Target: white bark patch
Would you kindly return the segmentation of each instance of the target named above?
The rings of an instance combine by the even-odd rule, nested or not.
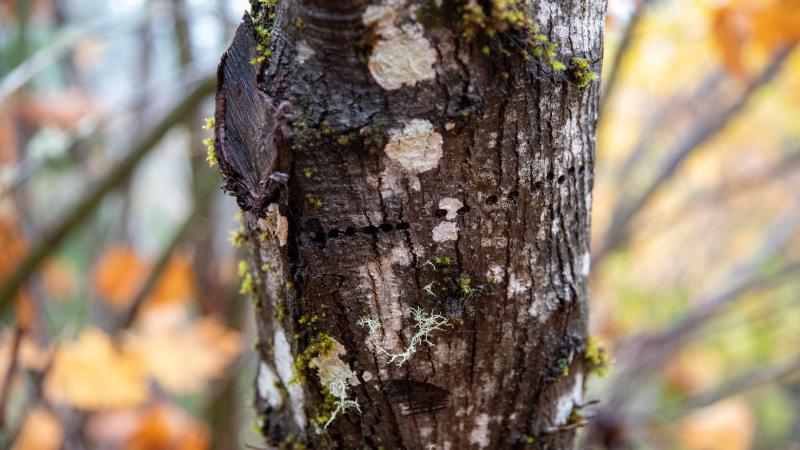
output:
[[[296,43],[296,59],[297,63],[301,65],[305,63],[309,59],[315,55],[315,51],[310,47],[306,41],[301,40]]]
[[[581,272],[582,276],[587,277],[588,277],[589,273],[590,273],[591,261],[591,256],[589,252],[587,251],[582,255]]]
[[[534,296],[533,302],[529,309],[529,313],[532,317],[537,318],[543,323],[549,318],[550,314],[558,308],[558,299],[554,292],[548,292],[543,294],[537,292]]]
[[[280,406],[283,402],[281,394],[277,387],[279,380],[275,373],[265,362],[261,362],[259,366],[257,381],[257,386],[260,398],[265,399],[271,407],[276,408]]]
[[[582,403],[583,393],[583,373],[577,373],[575,377],[575,382],[572,389],[557,400],[554,415],[552,421],[554,427],[565,425],[568,422],[573,409]]]
[[[532,286],[532,282],[529,276],[525,275],[520,275],[513,273],[509,276],[508,293],[509,298],[515,298],[520,297],[526,295]]]
[[[435,131],[430,121],[422,119],[413,119],[400,130],[391,130],[389,141],[384,149],[385,159],[384,158],[385,168],[381,174],[382,194],[384,198],[393,195],[403,194],[403,185],[400,181],[405,177],[409,179],[412,190],[419,191],[421,187],[417,174],[431,170],[437,167],[442,155],[443,140],[441,134]]]
[[[384,150],[386,156],[400,165],[405,172],[416,174],[434,169],[437,165],[442,156],[442,148],[443,140],[441,134],[435,131],[431,122],[423,119],[413,119],[401,130],[394,130],[391,134],[390,140]]]
[[[447,222],[443,221],[433,229],[432,234],[432,238],[434,242],[439,242],[452,241],[457,240],[458,236],[458,228],[455,222]]]
[[[304,429],[306,424],[306,419],[304,409],[304,396],[302,388],[299,383],[290,383],[294,375],[294,370],[293,357],[289,343],[282,327],[277,324],[274,336],[274,355],[276,368],[279,376],[285,388],[287,389],[295,422],[300,429]]]
[[[438,205],[440,209],[447,211],[445,219],[452,220],[456,218],[458,209],[463,208],[463,204],[460,200],[453,198],[448,197],[441,199]]]
[[[504,276],[504,270],[499,265],[493,264],[488,270],[486,274],[486,279],[494,284],[499,284],[503,282]]]
[[[373,27],[380,38],[373,48],[368,63],[368,67],[373,77],[380,86],[388,90],[400,89],[403,85],[413,86],[420,81],[435,78],[435,71],[433,67],[437,59],[436,53],[430,43],[424,36],[422,26],[418,24],[408,24],[400,28],[395,25],[395,20],[398,10],[404,5],[405,1],[390,1],[383,5],[375,5],[367,7],[362,18],[364,24],[369,27]]]
[[[490,444],[488,431],[489,417],[486,413],[482,413],[475,418],[475,428],[472,429],[469,435],[469,439],[470,443],[478,446],[478,448],[487,448]]]
[[[403,282],[395,277],[393,265],[408,266],[411,261],[411,256],[404,244],[396,246],[378,261],[369,261],[362,270],[363,287],[367,296],[373,297],[376,293],[378,298],[371,298],[372,309],[369,316],[379,319],[383,332],[368,336],[367,343],[371,344],[375,349],[382,348],[394,351],[402,347],[398,337],[402,331],[403,308],[399,299],[402,293]]]

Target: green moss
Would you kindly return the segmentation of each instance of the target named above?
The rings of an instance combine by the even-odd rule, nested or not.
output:
[[[470,277],[462,276],[457,279],[457,284],[461,293],[465,296],[469,296],[473,292],[473,288],[471,286],[471,281]]]
[[[589,364],[590,368],[589,369],[591,374],[594,374],[600,377],[604,377],[608,373],[609,365],[606,352],[604,348],[594,336],[589,336],[585,345],[584,358]]]
[[[557,53],[557,45],[549,41],[548,36],[541,32],[540,28],[528,15],[526,10],[528,6],[524,0],[490,0],[483,3],[469,3],[461,7],[462,31],[462,36],[469,42],[481,41],[481,52],[487,56],[494,52],[508,58],[521,57],[525,59],[536,58],[556,72],[566,70],[566,65],[558,60]]]
[[[571,66],[572,74],[576,82],[576,85],[580,88],[585,88],[593,81],[598,80],[598,74],[592,70],[590,62],[587,59],[578,57],[571,57]]]
[[[277,8],[277,0],[259,0],[260,7],[253,18],[257,41],[256,50],[257,54],[249,62],[254,65],[259,64],[269,64],[272,54],[270,46],[273,34],[273,25],[275,21]]]
[[[239,293],[244,295],[245,294],[250,294],[254,292],[254,281],[247,262],[243,260],[240,260],[238,266],[238,272],[241,279],[241,283]]]
[[[299,382],[304,382],[307,378],[310,369],[312,369],[310,362],[317,356],[330,354],[337,342],[326,333],[319,333],[309,346],[300,354],[296,357],[294,363],[295,369],[295,373],[289,383],[291,384]]]
[[[306,194],[305,197],[308,202],[312,205],[318,208],[322,206],[323,202],[321,198],[314,196],[311,194]]]
[[[247,236],[244,228],[240,226],[240,227],[231,231],[229,235],[228,239],[232,246],[236,248],[240,247],[247,242]]]
[[[438,266],[450,267],[453,263],[452,258],[449,256],[435,256],[433,259],[433,263]]]

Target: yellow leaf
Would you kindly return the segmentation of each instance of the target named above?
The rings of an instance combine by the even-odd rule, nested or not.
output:
[[[147,374],[144,366],[137,356],[118,351],[105,333],[97,329],[89,328],[83,331],[75,341],[63,344],[57,352],[45,383],[46,397],[51,401],[66,403],[81,409],[91,410],[129,407],[143,402],[148,396]]]
[[[746,401],[741,398],[737,397],[722,401],[701,409],[682,419],[678,424],[679,438],[684,447],[690,450],[746,450],[751,447],[754,431],[754,419],[751,410]]]
[[[156,306],[173,303],[183,303],[193,297],[195,291],[195,287],[191,262],[185,255],[177,254],[171,258],[164,271],[147,301],[147,305]]]
[[[13,450],[56,450],[60,448],[63,440],[63,427],[56,417],[51,413],[43,408],[37,407],[30,412],[26,418],[23,426],[18,437],[13,446]]]

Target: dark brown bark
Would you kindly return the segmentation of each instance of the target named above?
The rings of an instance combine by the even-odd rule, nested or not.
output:
[[[525,59],[515,52],[505,56],[485,36],[469,42],[463,35],[462,3],[349,1],[310,0],[281,3],[275,17],[270,63],[252,65],[258,31],[270,18],[256,7],[254,26],[246,18],[220,68],[216,147],[228,190],[240,197],[251,254],[249,261],[257,303],[261,363],[257,384],[260,424],[271,445],[290,448],[297,441],[313,448],[457,449],[476,448],[571,448],[588,364],[585,359],[590,212],[598,83],[580,89],[570,71],[559,72],[541,58]],[[539,1],[528,12],[558,49],[558,59],[587,58],[599,72],[604,1]],[[263,200],[280,146],[274,109],[283,100],[293,103],[293,160],[287,185],[278,197]],[[343,381],[348,399],[359,402],[324,426],[337,406],[334,382]],[[441,326],[419,342],[414,311],[425,318],[438,317]],[[405,363],[389,354],[398,354],[417,344]],[[508,49],[513,36],[501,35],[498,45]],[[487,12],[498,2],[479,2]]]

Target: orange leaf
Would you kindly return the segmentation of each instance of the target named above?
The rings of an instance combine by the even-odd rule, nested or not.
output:
[[[43,408],[37,407],[30,412],[25,420],[24,424],[17,439],[14,444],[13,450],[56,450],[60,448],[64,437],[63,428],[58,419],[51,413]]]
[[[208,433],[204,426],[182,411],[172,405],[163,403],[149,409],[145,412],[140,425],[129,438],[125,450],[204,450],[208,448]]]
[[[684,447],[691,450],[746,450],[750,448],[754,432],[754,419],[751,410],[746,401],[741,398],[734,397],[714,404],[696,411],[678,422],[679,438]]]
[[[93,284],[98,293],[113,307],[119,310],[127,309],[143,282],[147,274],[148,264],[140,258],[133,249],[123,246],[115,246],[108,249],[96,264],[93,273]]]
[[[182,303],[194,296],[195,288],[191,262],[185,255],[179,254],[175,254],[171,259],[161,276],[147,302],[150,306],[156,306],[174,303]]]
[[[129,407],[140,403],[147,399],[148,395],[147,375],[144,366],[137,356],[118,351],[113,345],[108,335],[98,329],[88,328],[83,331],[75,341],[63,344],[58,350],[45,383],[46,397],[51,401],[66,403],[81,409],[90,410]]]

